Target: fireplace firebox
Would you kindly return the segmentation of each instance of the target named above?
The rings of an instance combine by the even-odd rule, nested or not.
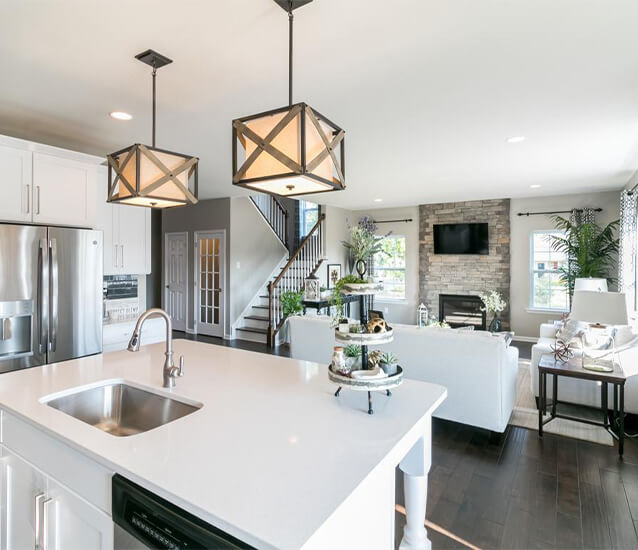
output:
[[[439,321],[447,323],[453,328],[472,326],[476,329],[486,330],[486,312],[481,310],[483,303],[479,296],[463,295],[439,294]]]

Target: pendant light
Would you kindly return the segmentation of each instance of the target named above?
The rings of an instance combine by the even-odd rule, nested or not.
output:
[[[233,184],[269,194],[281,196],[292,196],[341,190],[345,188],[345,163],[344,130],[305,103],[293,104],[293,34],[294,10],[313,0],[273,0],[287,12],[289,19],[289,99],[288,106],[262,113],[233,120]]]
[[[135,56],[140,61],[152,67],[152,145],[135,144],[107,156],[108,164],[108,191],[107,202],[119,203],[160,209],[198,203],[198,158],[157,148],[155,139],[156,129],[156,70],[173,62],[170,59],[150,49]]]

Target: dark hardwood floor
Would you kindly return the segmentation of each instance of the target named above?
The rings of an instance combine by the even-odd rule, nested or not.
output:
[[[434,549],[464,548],[461,539],[478,548],[521,549],[638,549],[638,440],[626,441],[624,459],[618,459],[617,447],[603,446],[546,433],[541,441],[536,431],[509,426],[504,434],[495,434],[488,431],[447,421],[433,419],[433,460],[428,486],[427,519],[437,527],[427,529]],[[288,356],[288,347],[282,346],[273,351],[261,344],[190,335],[175,332],[175,338],[184,337],[214,344]],[[402,473],[397,469],[396,503],[403,506]],[[515,342],[522,358],[528,358],[531,345]],[[397,511],[397,546],[402,534],[404,516]],[[630,426],[629,430],[638,431],[638,426]]]

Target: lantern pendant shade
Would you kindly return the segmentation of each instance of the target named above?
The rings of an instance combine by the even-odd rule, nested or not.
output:
[[[198,158],[139,144],[135,144],[127,148],[107,156],[109,185],[107,201],[161,209],[198,203]]]
[[[282,196],[293,196],[341,190],[345,188],[344,166],[345,156],[344,131],[304,102],[233,121],[233,184],[266,193]]]
[[[152,67],[153,98],[152,107],[152,146],[135,144],[107,156],[108,166],[108,187],[107,202],[112,202],[161,209],[198,203],[198,158],[157,148],[155,144],[156,116],[156,70],[173,62],[172,60],[150,49],[135,56],[136,59]]]

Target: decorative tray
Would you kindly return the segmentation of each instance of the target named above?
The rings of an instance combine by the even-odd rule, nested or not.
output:
[[[403,369],[399,366],[396,374],[385,378],[365,379],[357,379],[342,375],[332,371],[331,367],[328,368],[329,380],[340,386],[346,386],[353,390],[362,391],[388,390],[399,386],[403,381]]]
[[[367,345],[377,345],[389,343],[393,340],[393,331],[390,327],[386,332],[370,333],[343,333],[336,329],[335,330],[335,339],[337,343],[348,345],[348,344]]]

